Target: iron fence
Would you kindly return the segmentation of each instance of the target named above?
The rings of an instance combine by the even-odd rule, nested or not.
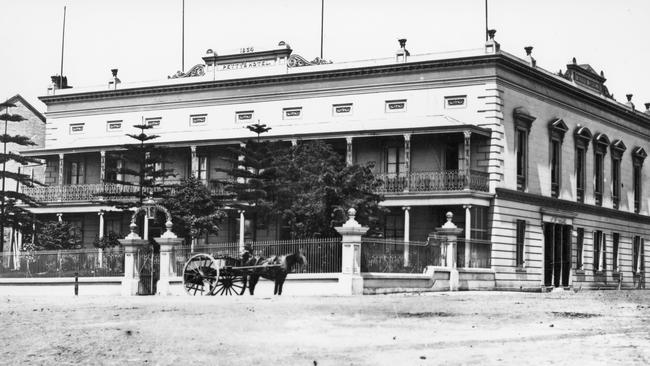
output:
[[[341,269],[341,238],[323,238],[321,239],[305,239],[281,241],[265,241],[247,242],[253,249],[254,254],[264,258],[294,253],[301,250],[307,261],[307,265],[300,268],[294,268],[294,272],[303,273],[339,273]],[[208,253],[216,259],[231,259],[230,264],[227,260],[226,265],[231,265],[233,260],[239,259],[241,255],[239,243],[233,242],[194,246],[193,252],[188,245],[174,248],[171,254],[172,268],[176,276],[182,275],[184,265],[191,255],[198,253]]]
[[[76,273],[80,277],[120,277],[124,275],[124,252],[122,248],[112,248],[110,249],[82,249],[72,250],[20,252],[16,253],[5,252],[0,254],[0,277],[7,278],[52,277],[74,277]]]

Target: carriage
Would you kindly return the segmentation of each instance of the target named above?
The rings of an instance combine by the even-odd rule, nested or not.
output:
[[[306,259],[300,249],[295,253],[267,258],[253,257],[252,252],[245,252],[238,258],[225,255],[212,256],[206,253],[201,253],[193,255],[188,259],[183,268],[183,285],[185,292],[192,296],[243,295],[248,287],[251,295],[260,276],[275,281],[274,294],[281,295],[283,283],[288,273],[294,265],[306,265]]]

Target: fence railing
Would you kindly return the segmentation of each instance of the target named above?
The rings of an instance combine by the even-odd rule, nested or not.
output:
[[[422,273],[427,266],[440,266],[444,267],[452,265],[447,260],[447,243],[443,240],[439,239],[426,242],[419,242],[415,241],[407,242],[396,240],[369,238],[363,238],[361,249],[361,272],[403,273]],[[491,245],[490,241],[473,240],[467,241],[458,239],[456,247],[457,253],[457,267],[472,268],[491,268]],[[469,262],[466,264],[466,244],[469,249]]]
[[[307,261],[307,265],[300,268],[295,268],[293,272],[306,273],[341,273],[341,238],[323,238],[321,239],[305,239],[282,241],[259,241],[247,243],[252,246],[254,254],[264,258],[294,253],[301,250]],[[231,242],[206,245],[196,245],[193,252],[188,245],[174,249],[171,254],[172,268],[174,275],[178,276],[182,275],[184,264],[191,255],[198,253],[204,253],[209,254],[216,258],[224,258],[239,259],[241,255],[239,243]]]
[[[117,195],[124,193],[134,193],[139,191],[139,187],[112,183],[96,183],[94,184],[59,185],[47,186],[23,187],[22,191],[39,202],[66,202],[89,201],[96,201],[105,198],[101,195],[106,193],[106,196]],[[206,182],[212,194],[217,195],[223,195],[228,193],[224,191],[224,186],[219,184],[213,184]],[[163,189],[169,190],[170,194],[174,194],[175,187],[164,187]],[[118,196],[113,199],[120,199],[124,200],[132,198]],[[172,181],[168,184],[178,183]]]
[[[407,175],[405,174],[383,173],[374,174],[376,177],[384,183],[377,192],[384,193],[397,193],[406,191],[413,192],[459,191],[466,188],[466,180],[469,185],[469,189],[479,191],[487,192],[489,189],[488,181],[489,175],[484,172],[470,170],[468,178],[464,170],[444,170],[440,171],[420,172],[413,172]]]
[[[0,253],[0,278],[55,277],[74,277],[76,272],[79,277],[102,277],[106,276],[119,277],[124,276],[124,250],[119,248],[111,249],[89,249],[22,252],[15,253],[7,252]]]

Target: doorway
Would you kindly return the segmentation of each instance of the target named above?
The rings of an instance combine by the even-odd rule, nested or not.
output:
[[[548,287],[565,287],[569,286],[569,281],[572,261],[571,254],[571,236],[572,226],[553,223],[544,223],[544,285]]]

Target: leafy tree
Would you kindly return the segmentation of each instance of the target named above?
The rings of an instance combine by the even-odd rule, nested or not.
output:
[[[379,204],[384,198],[374,192],[382,183],[372,175],[372,164],[346,166],[344,159],[327,144],[321,141],[307,141],[292,147],[277,159],[278,185],[279,189],[275,203],[274,210],[290,228],[293,237],[330,236],[335,234],[334,227],[342,224],[346,219],[345,213],[351,206],[357,210],[357,219],[361,224],[374,227],[384,209]]]
[[[165,197],[169,192],[169,188],[164,182],[164,178],[174,176],[172,169],[163,169],[164,159],[164,149],[149,142],[160,136],[146,134],[145,131],[153,127],[149,125],[142,124],[132,126],[140,130],[140,134],[126,134],[137,142],[136,143],[123,145],[123,150],[117,153],[110,154],[108,158],[122,161],[122,166],[107,169],[107,173],[116,177],[121,175],[121,179],[113,179],[112,182],[123,187],[117,191],[105,190],[101,195],[108,198],[106,204],[125,210],[135,207],[140,207],[147,197],[158,198]]]
[[[43,224],[37,232],[36,235],[36,250],[53,250],[76,249],[81,247],[81,239],[77,231],[69,223],[57,221],[50,221]]]
[[[7,170],[7,163],[12,161],[18,164],[26,165],[30,163],[37,164],[41,163],[36,159],[19,155],[18,152],[8,151],[8,144],[13,144],[19,146],[25,146],[36,145],[28,137],[19,135],[8,135],[8,123],[19,123],[27,119],[17,114],[11,114],[8,109],[15,106],[13,103],[5,102],[0,104],[0,110],[4,109],[4,113],[0,114],[0,118],[4,123],[4,134],[0,135],[0,142],[3,146],[2,154],[0,152],[0,162],[2,166],[0,173],[1,184],[0,197],[0,252],[4,251],[4,232],[5,228],[12,228],[15,230],[31,227],[33,215],[23,206],[26,205],[33,207],[39,205],[33,198],[16,190],[12,190],[9,184],[21,185],[31,187],[39,182],[34,182],[29,175],[24,174]]]
[[[120,233],[117,233],[111,230],[108,234],[103,236],[102,238],[96,237],[93,244],[96,248],[102,248],[100,249],[116,247],[120,245],[119,239],[121,239],[125,236]]]
[[[172,230],[179,236],[185,238],[188,243],[193,239],[201,237],[207,234],[215,234],[219,232],[221,219],[227,215],[218,205],[217,201],[213,199],[209,190],[201,181],[194,177],[190,177],[181,181],[181,183],[175,187],[173,194],[163,200],[161,204],[169,210],[172,215],[173,226]]]

